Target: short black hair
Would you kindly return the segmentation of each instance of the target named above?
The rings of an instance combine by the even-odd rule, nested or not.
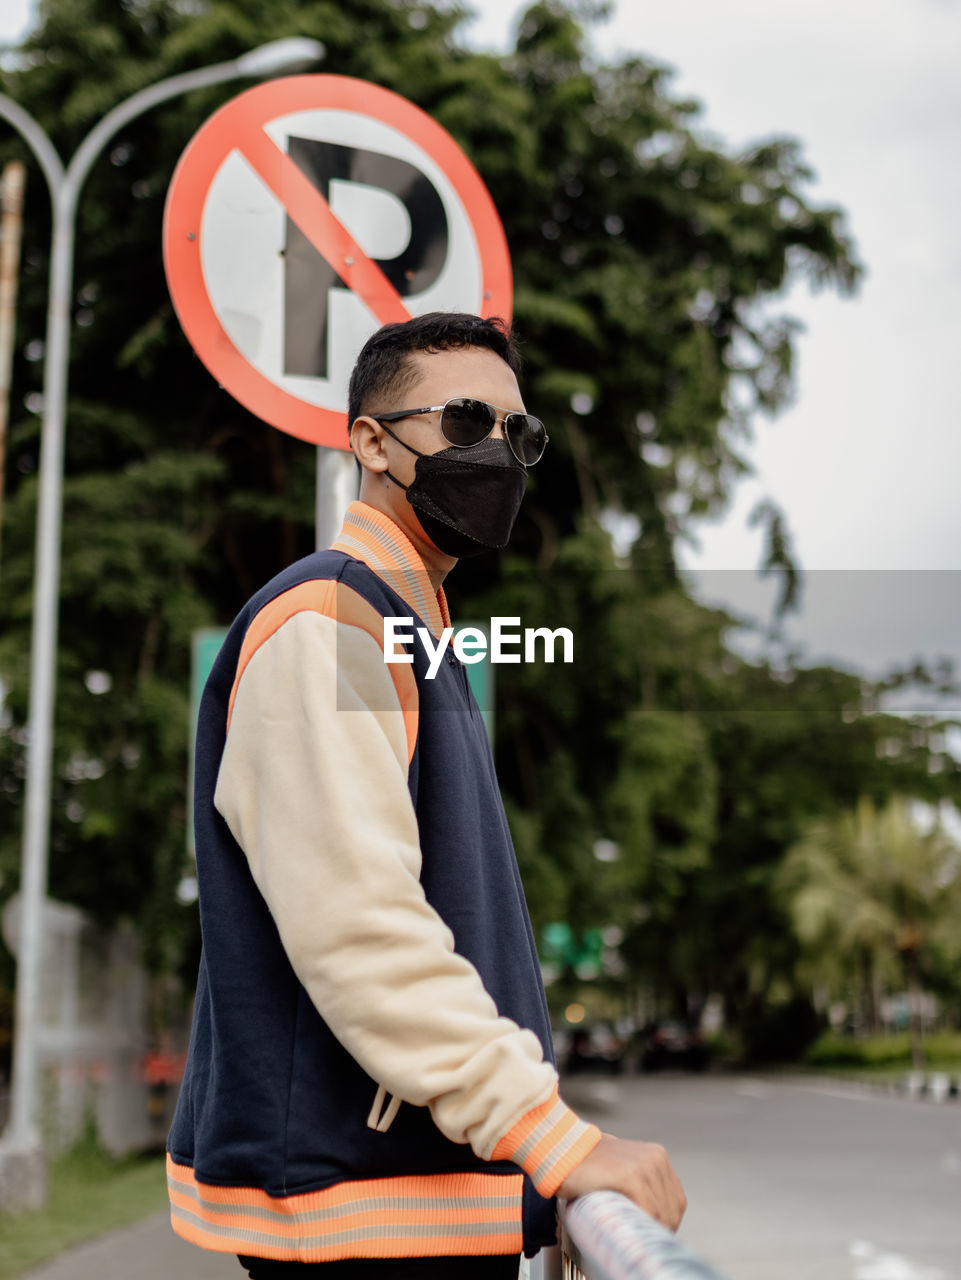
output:
[[[364,345],[355,363],[349,382],[347,419],[349,432],[354,422],[375,404],[382,410],[396,406],[396,398],[415,380],[416,371],[410,357],[414,353],[460,349],[474,346],[489,349],[502,358],[516,376],[520,371],[521,359],[508,324],[498,317],[484,318],[472,314],[451,312],[430,312],[403,322],[387,324],[375,332]]]

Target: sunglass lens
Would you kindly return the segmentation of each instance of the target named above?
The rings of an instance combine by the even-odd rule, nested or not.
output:
[[[516,457],[526,466],[534,465],[542,457],[548,441],[546,429],[541,421],[532,415],[510,414],[505,425],[509,444]]]
[[[477,444],[488,436],[492,430],[496,419],[494,409],[487,403],[479,400],[463,398],[449,400],[444,407],[441,420],[441,426],[443,434],[450,444],[460,447],[469,447]]]

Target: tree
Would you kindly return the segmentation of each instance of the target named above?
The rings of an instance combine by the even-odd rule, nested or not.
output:
[[[900,977],[910,990],[912,1013],[912,1053],[915,1067],[923,1065],[922,982],[934,958],[934,948],[957,938],[961,922],[958,888],[961,883],[961,850],[948,838],[939,823],[924,831],[902,798],[893,798],[881,809],[865,796],[853,810],[810,824],[802,839],[788,851],[779,876],[779,888],[785,897],[793,924],[815,971],[835,987],[840,972],[863,984],[864,1001],[876,1029],[878,996],[882,983]]]
[[[570,626],[576,638],[573,667],[542,666],[498,667],[501,784],[525,821],[518,849],[538,928],[563,919],[582,932],[587,926],[614,925],[624,934],[619,953],[627,971],[606,985],[622,989],[644,987],[673,1015],[692,1016],[710,993],[721,993],[730,1026],[744,1028],[748,1047],[762,1056],[779,1056],[804,1046],[784,1036],[786,1017],[770,1008],[810,1002],[810,985],[798,969],[799,947],[776,890],[780,862],[814,817],[841,813],[865,793],[881,804],[898,792],[936,803],[945,796],[958,801],[961,768],[944,747],[945,721],[893,716],[882,710],[886,693],[944,678],[919,668],[875,682],[831,667],[803,668],[794,657],[749,662],[732,650],[729,638],[738,620],[693,602],[681,586],[653,588],[644,572],[618,561],[603,529],[594,526],[561,542],[555,568],[545,573],[511,555],[505,559],[503,580],[474,613],[522,614],[531,625]]]

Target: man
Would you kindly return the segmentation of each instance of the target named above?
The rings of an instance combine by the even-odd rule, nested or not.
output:
[[[204,947],[187,1069],[167,1149],[172,1221],[175,1231],[202,1247],[237,1253],[252,1277],[516,1277],[519,1255],[554,1241],[553,1194],[570,1198],[599,1186],[622,1190],[674,1229],[684,1210],[684,1195],[662,1148],[600,1135],[560,1101],[536,953],[483,724],[462,666],[451,653],[430,679],[425,646],[413,644],[410,664],[384,662],[384,618],[410,618],[438,638],[450,623],[441,583],[460,555],[507,544],[531,466],[547,444],[543,425],[526,414],[516,379],[517,351],[498,322],[435,312],[376,332],[359,356],[351,381],[348,420],[363,482],[334,547],[291,566],[258,593],[235,621],[212,672],[201,707],[196,756],[196,839]]]

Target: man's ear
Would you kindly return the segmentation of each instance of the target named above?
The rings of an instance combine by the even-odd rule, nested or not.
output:
[[[385,472],[389,464],[384,443],[386,434],[378,423],[368,416],[360,416],[354,420],[351,432],[351,440],[353,451],[362,469],[377,473]]]

